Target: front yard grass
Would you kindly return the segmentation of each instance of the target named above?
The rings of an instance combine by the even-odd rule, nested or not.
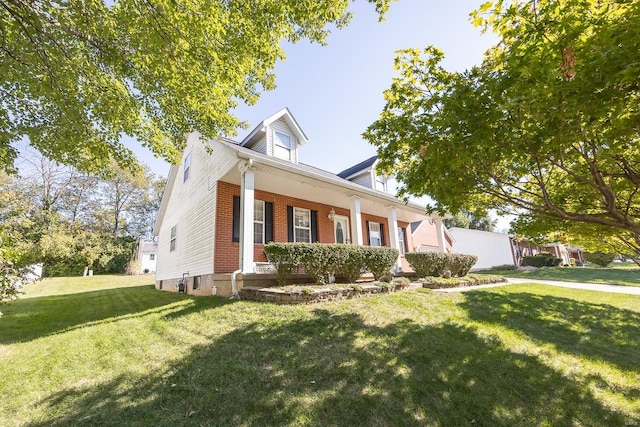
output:
[[[526,270],[520,271],[514,270],[482,271],[477,274],[497,274],[503,276],[530,279],[559,280],[559,281],[578,282],[631,286],[640,286],[640,268],[636,267],[624,266],[616,267],[545,267],[534,270]]]
[[[361,299],[309,306],[283,306],[209,297],[194,297],[153,290],[150,278],[103,277],[47,280],[27,287],[27,296],[4,307],[0,325],[0,426],[125,425],[129,426],[222,425],[254,426],[273,425],[506,425],[638,425],[640,421],[640,297],[533,285],[514,285],[460,294],[443,294],[420,289]]]

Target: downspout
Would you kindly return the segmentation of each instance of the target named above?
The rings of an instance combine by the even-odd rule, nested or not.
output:
[[[239,268],[233,272],[231,277],[232,293],[231,299],[240,299],[240,297],[237,288],[237,275],[243,273],[244,257],[244,231],[245,227],[244,220],[245,199],[244,195],[245,187],[245,175],[247,170],[253,167],[253,159],[249,159],[246,161],[238,164],[238,168],[241,173],[241,187],[240,210],[241,214],[240,216],[239,239]]]

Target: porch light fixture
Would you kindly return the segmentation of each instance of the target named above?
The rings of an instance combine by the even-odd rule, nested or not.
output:
[[[333,221],[335,218],[335,209],[334,211],[333,207],[329,213],[328,218]]]

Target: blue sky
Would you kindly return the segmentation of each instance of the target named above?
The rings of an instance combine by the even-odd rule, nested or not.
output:
[[[277,89],[263,93],[258,103],[252,106],[241,106],[235,110],[238,118],[249,123],[248,130],[240,130],[235,139],[240,141],[261,121],[283,108],[288,107],[309,139],[308,143],[300,149],[300,161],[331,172],[337,173],[375,154],[375,148],[363,140],[361,135],[378,117],[384,105],[383,91],[389,87],[394,76],[393,63],[397,50],[412,47],[422,48],[433,44],[445,53],[444,67],[452,71],[461,71],[481,63],[485,51],[498,40],[492,33],[483,34],[469,22],[469,14],[485,0],[401,0],[392,4],[385,21],[379,22],[373,6],[363,0],[358,0],[349,4],[354,17],[350,25],[342,30],[334,30],[328,39],[328,47],[303,41],[297,44],[285,44],[286,60],[276,66]],[[141,161],[149,164],[156,174],[167,177],[169,166],[165,161],[153,158],[152,154],[133,142],[127,145],[135,150]],[[498,223],[498,229],[504,230],[508,225],[507,218]]]
[[[285,44],[286,60],[276,65],[277,87],[274,91],[263,93],[258,103],[252,106],[240,106],[236,111],[238,117],[250,124],[249,130],[241,130],[235,139],[240,140],[260,121],[285,107],[289,108],[310,140],[300,151],[300,161],[331,172],[339,172],[375,154],[375,148],[364,141],[361,135],[378,117],[384,105],[383,91],[389,87],[394,76],[393,65],[396,50],[411,47],[438,46],[445,54],[444,66],[448,69],[460,71],[480,63],[484,52],[497,40],[493,34],[483,34],[469,22],[469,13],[483,1],[450,0],[446,1],[404,0],[392,4],[384,22],[378,22],[373,5],[361,0],[349,4],[354,16],[350,25],[343,30],[334,30],[328,39],[328,47],[304,41],[294,45]],[[135,150],[141,161],[148,163],[157,175],[167,176],[169,167],[165,161],[155,158],[133,141],[129,146]]]

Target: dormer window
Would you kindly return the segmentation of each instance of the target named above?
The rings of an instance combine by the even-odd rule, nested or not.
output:
[[[375,178],[375,188],[380,191],[387,192],[387,182],[386,178],[382,176],[376,175]]]
[[[291,160],[292,140],[291,136],[276,131],[274,134],[274,156],[278,158],[290,161]]]

